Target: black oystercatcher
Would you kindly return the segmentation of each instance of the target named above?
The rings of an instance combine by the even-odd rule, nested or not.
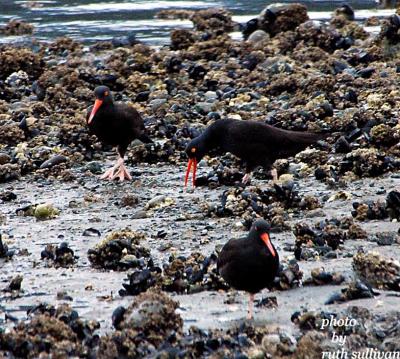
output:
[[[222,249],[217,262],[218,271],[228,284],[238,290],[243,290],[249,293],[248,319],[252,318],[254,295],[258,292],[265,288],[270,288],[279,269],[279,257],[275,248],[271,242],[269,234],[270,226],[265,220],[257,220],[253,224],[247,237],[238,239],[232,239],[227,242]]]
[[[100,178],[113,180],[118,177],[122,182],[126,179],[131,180],[131,176],[126,168],[124,164],[124,156],[129,145],[134,139],[138,139],[145,143],[152,142],[145,133],[145,129],[142,118],[135,108],[125,103],[114,103],[109,87],[103,86],[99,86],[94,91],[96,99],[94,105],[88,109],[87,118],[87,122],[91,133],[95,134],[102,143],[117,147],[118,159],[113,167],[107,170]]]
[[[197,163],[207,154],[214,149],[224,153],[229,152],[238,157],[246,163],[246,173],[242,180],[243,184],[248,182],[252,170],[259,166],[270,169],[275,160],[292,156],[303,150],[308,146],[326,137],[324,134],[320,134],[307,132],[289,131],[271,126],[262,122],[225,119],[218,120],[209,126],[201,135],[189,142],[185,151],[189,158],[185,179],[185,187],[192,167],[193,167],[193,186],[195,182]],[[277,173],[273,169],[272,174],[275,181],[277,178]]]

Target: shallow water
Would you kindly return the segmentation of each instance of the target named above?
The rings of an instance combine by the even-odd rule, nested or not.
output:
[[[40,40],[46,40],[65,35],[90,43],[100,40],[110,39],[114,37],[134,33],[138,39],[153,45],[161,45],[169,42],[169,33],[172,29],[180,27],[191,27],[192,23],[188,21],[154,19],[154,14],[163,9],[199,9],[211,7],[224,7],[233,12],[235,21],[243,23],[254,17],[269,3],[273,3],[275,1],[255,0],[251,1],[237,0],[221,0],[217,1],[205,0],[194,1],[120,0],[113,1],[97,0],[44,0],[34,1],[0,0],[0,24],[4,24],[11,18],[21,18],[35,25],[35,37]],[[303,1],[308,7],[312,19],[321,19],[328,18],[331,14],[332,10],[343,2],[342,0],[336,1]],[[370,0],[348,1],[356,9],[363,10],[356,13],[359,18],[363,18],[376,14],[380,16],[385,16],[394,10],[376,10],[376,3]],[[0,37],[0,42],[11,42],[21,39],[21,37]]]

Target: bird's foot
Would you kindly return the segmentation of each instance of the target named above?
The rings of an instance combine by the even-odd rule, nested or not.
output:
[[[100,177],[100,179],[107,180],[112,180],[114,177],[114,175],[116,168],[114,165],[113,167],[105,171],[107,172],[104,172]]]
[[[250,182],[251,176],[251,174],[249,173],[247,173],[243,176],[242,180],[242,184],[246,185]]]
[[[128,180],[128,181],[132,180],[132,177],[123,163],[121,163],[117,171],[114,175],[112,179],[118,178],[122,183],[124,180]]]

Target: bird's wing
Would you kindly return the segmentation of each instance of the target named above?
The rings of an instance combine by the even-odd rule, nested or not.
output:
[[[239,151],[253,152],[255,154],[260,151],[271,154],[271,157],[290,156],[304,149],[309,145],[327,136],[315,133],[296,131],[290,131],[271,126],[261,122],[251,121],[239,121],[230,127],[227,136],[227,141],[231,143],[241,143]]]
[[[245,243],[246,238],[241,238],[237,239],[232,239],[227,242],[223,247],[217,261],[217,269],[219,270],[223,268],[228,262],[236,260],[241,254],[242,256],[243,251],[246,248]]]

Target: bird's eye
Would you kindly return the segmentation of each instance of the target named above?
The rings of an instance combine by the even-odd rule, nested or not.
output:
[[[191,151],[193,153],[197,152],[196,151],[196,148],[192,148]]]
[[[104,94],[104,96],[108,96],[109,94],[109,92],[107,90]]]

